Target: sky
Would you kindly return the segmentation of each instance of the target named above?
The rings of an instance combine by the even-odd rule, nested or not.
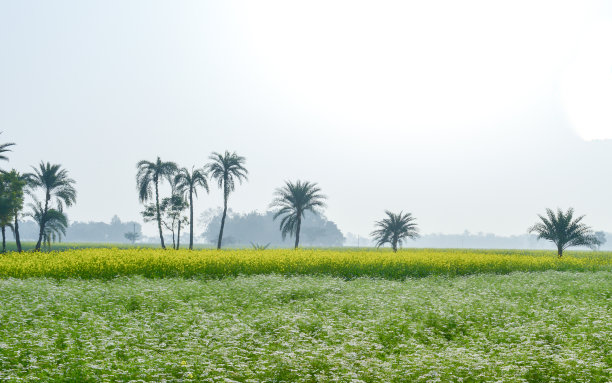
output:
[[[235,212],[266,211],[274,191],[287,179],[317,182],[328,199],[325,214],[345,232],[367,235],[386,210],[412,212],[424,233],[484,232],[504,235],[524,233],[547,207],[574,207],[594,229],[612,232],[612,11],[612,3],[604,1],[386,1],[148,1],[5,1],[0,6],[0,142],[16,142],[9,160],[0,166],[25,171],[41,161],[62,164],[77,183],[78,203],[67,211],[72,221],[109,221],[115,213],[123,220],[141,220],[135,181],[136,163],[141,159],[173,161],[188,168],[205,165],[211,152],[234,151],[245,157],[250,179],[231,195],[229,205]],[[196,214],[222,205],[222,194],[213,185],[210,194],[201,194],[195,205]],[[145,224],[145,234],[155,234],[155,224]]]

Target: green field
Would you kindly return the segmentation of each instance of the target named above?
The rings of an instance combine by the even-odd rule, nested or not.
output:
[[[612,253],[599,252],[572,252],[559,259],[552,252],[476,250],[404,250],[395,254],[387,250],[237,250],[165,251],[145,248],[111,249],[92,248],[57,252],[0,255],[0,381],[17,382],[181,381],[240,382],[447,382],[609,382],[612,371]]]
[[[399,281],[362,278],[349,281],[331,277],[310,277],[254,276],[209,280],[176,278],[152,279],[125,276],[111,281],[33,278],[0,280],[0,380],[5,381],[229,381],[339,381],[399,381],[413,382],[452,381],[607,382],[612,371],[611,343],[612,335],[611,292],[612,276],[610,272],[579,273],[550,271],[539,273],[515,273],[508,275],[480,275],[449,278],[437,276]]]

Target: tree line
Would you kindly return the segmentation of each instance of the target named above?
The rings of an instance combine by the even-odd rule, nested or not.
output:
[[[217,250],[222,248],[223,234],[228,208],[228,201],[237,184],[248,180],[248,171],[245,166],[246,159],[234,152],[226,151],[222,153],[213,152],[209,157],[209,162],[200,168],[180,168],[175,162],[164,162],[158,157],[154,162],[143,160],[138,162],[136,180],[139,198],[144,205],[142,213],[145,222],[157,222],[161,247],[166,250],[162,226],[171,232],[174,250],[180,248],[180,232],[185,225],[189,225],[189,249],[193,249],[194,219],[193,214],[194,200],[198,195],[198,190],[209,192],[209,181],[214,182],[223,194],[223,208],[217,241]],[[7,171],[0,169],[0,228],[2,236],[2,251],[6,252],[6,228],[10,228],[14,233],[17,251],[22,252],[19,230],[19,220],[25,216],[31,217],[38,224],[39,230],[35,251],[65,235],[69,222],[63,209],[76,203],[76,183],[60,165],[42,161],[32,168],[32,172],[20,173],[14,169]],[[302,222],[307,211],[318,214],[326,207],[326,197],[316,183],[298,180],[285,182],[283,186],[276,189],[270,207],[274,211],[273,220],[279,220],[279,227],[283,240],[288,236],[295,238],[294,249],[299,247]],[[592,229],[582,222],[584,216],[574,217],[574,210],[570,207],[567,211],[546,209],[546,215],[538,215],[540,221],[528,229],[529,233],[537,233],[537,238],[551,241],[556,245],[558,257],[562,256],[565,249],[574,246],[586,246],[594,248],[602,243],[602,239],[595,235]],[[419,237],[418,225],[411,213],[385,211],[386,217],[374,223],[376,228],[371,234],[378,248],[388,243],[395,253],[406,239],[415,239]],[[0,160],[8,161],[7,154],[16,143],[1,143],[0,148]],[[171,190],[170,196],[160,199],[159,185],[165,181],[169,183]],[[26,194],[33,200],[28,205],[29,210],[24,211],[24,202]],[[43,193],[42,200],[38,199],[37,193]],[[189,210],[189,217],[185,216],[185,210]]]

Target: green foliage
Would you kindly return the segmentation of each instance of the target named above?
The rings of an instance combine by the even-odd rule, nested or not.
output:
[[[38,168],[33,167],[34,172],[26,175],[29,188],[33,190],[41,189],[44,194],[44,203],[40,203],[36,200],[32,205],[32,209],[31,215],[39,225],[40,229],[36,250],[40,250],[43,241],[49,245],[52,239],[60,239],[65,233],[67,225],[67,219],[63,212],[63,206],[72,206],[76,201],[76,197],[77,193],[74,187],[75,181],[68,177],[67,171],[58,164],[51,165],[49,162],[45,163],[41,161]],[[52,208],[48,205],[54,198],[58,208]],[[46,225],[52,225],[48,229]]]
[[[464,277],[432,277],[399,281],[363,278],[350,281],[329,277],[240,276],[223,280],[190,278],[147,279],[139,277],[117,277],[108,281],[73,279],[59,281],[45,278],[0,279],[0,345],[0,381],[122,381],[212,382],[221,381],[256,382],[552,382],[607,382],[610,378],[612,325],[610,305],[610,270],[591,273],[551,272],[502,275],[481,274]]]
[[[227,151],[223,154],[215,152],[208,158],[212,161],[205,167],[211,178],[215,179],[219,188],[223,190],[224,196],[226,200],[230,193],[235,190],[235,186],[236,180],[241,183],[246,180],[248,172],[244,165],[246,159],[234,152],[234,154]]]
[[[299,180],[296,182],[286,181],[284,186],[275,191],[275,198],[270,206],[276,209],[273,219],[281,217],[280,228],[283,239],[289,234],[296,236],[295,249],[299,244],[299,234],[302,220],[307,211],[318,213],[320,209],[325,207],[324,201],[326,197],[320,193],[320,189],[316,183],[312,183],[307,181],[303,182]]]
[[[550,209],[546,209],[547,216],[538,215],[541,221],[528,229],[528,233],[536,233],[538,238],[548,240],[554,243],[557,246],[559,258],[563,255],[563,251],[569,247],[576,246],[586,246],[594,248],[601,244],[601,240],[594,234],[590,227],[581,222],[585,216],[573,217],[574,213],[573,208],[569,208],[565,214],[561,209],[557,209],[556,213]]]
[[[30,203],[31,211],[30,216],[39,226],[43,228],[42,239],[42,244],[46,244],[49,249],[51,245],[51,242],[60,241],[63,236],[65,236],[68,225],[68,220],[64,212],[60,209],[49,208],[46,210],[40,201],[34,200],[34,203]]]
[[[399,214],[395,214],[389,211],[385,211],[387,217],[382,220],[375,223],[378,229],[372,232],[371,235],[376,242],[376,246],[379,247],[387,243],[391,244],[394,252],[397,252],[398,244],[401,245],[407,238],[411,239],[415,239],[419,237],[417,225],[415,221],[416,219],[409,213],[400,212]]]
[[[173,162],[162,162],[159,156],[156,161],[152,162],[144,160],[138,162],[137,167],[137,186],[139,193],[139,198],[141,202],[145,202],[149,200],[153,197],[154,188],[156,197],[158,198],[157,190],[160,182],[164,178],[171,182],[178,169],[177,165]]]
[[[182,194],[186,199],[191,194],[197,196],[197,190],[201,187],[209,194],[209,188],[206,176],[206,172],[205,169],[192,169],[191,172],[186,168],[181,168],[176,175],[174,181],[177,189],[177,193]]]
[[[18,173],[14,169],[10,172],[4,172],[0,173],[0,226],[6,226],[11,225],[16,215],[23,208],[24,198],[24,189],[26,185],[25,179]]]
[[[53,199],[56,201],[57,208],[61,210],[64,205],[68,207],[73,205],[76,201],[77,192],[74,186],[75,182],[73,179],[69,178],[67,170],[61,168],[61,165],[41,162],[38,167],[31,167],[35,172],[27,174],[29,187],[35,190],[40,189],[44,192],[46,203]]]
[[[8,157],[4,154],[11,151],[10,147],[15,145],[15,143],[3,143],[1,144],[0,145],[0,160],[8,161]],[[1,131],[0,134],[2,133]]]
[[[267,249],[270,245],[270,243],[268,243],[264,245],[259,244],[251,242],[251,245],[254,250],[263,250]]]

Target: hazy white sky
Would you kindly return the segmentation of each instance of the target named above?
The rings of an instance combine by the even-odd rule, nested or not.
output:
[[[136,161],[160,156],[184,166],[203,165],[211,151],[234,150],[246,157],[251,179],[230,197],[230,207],[237,211],[266,210],[274,190],[285,180],[303,179],[318,182],[329,199],[326,215],[347,232],[368,234],[385,209],[410,211],[416,216],[423,232],[494,232],[500,234],[521,234],[546,207],[575,207],[595,229],[612,231],[612,176],[612,3],[604,1],[418,1],[314,1],[302,2],[280,1],[0,1],[0,119],[1,141],[16,141],[9,166],[24,171],[41,160],[64,164],[78,184],[78,204],[67,212],[72,220],[110,220],[112,215],[140,220],[135,181]],[[196,201],[196,212],[221,205],[221,194],[216,189]],[[153,224],[144,227],[153,234]]]

